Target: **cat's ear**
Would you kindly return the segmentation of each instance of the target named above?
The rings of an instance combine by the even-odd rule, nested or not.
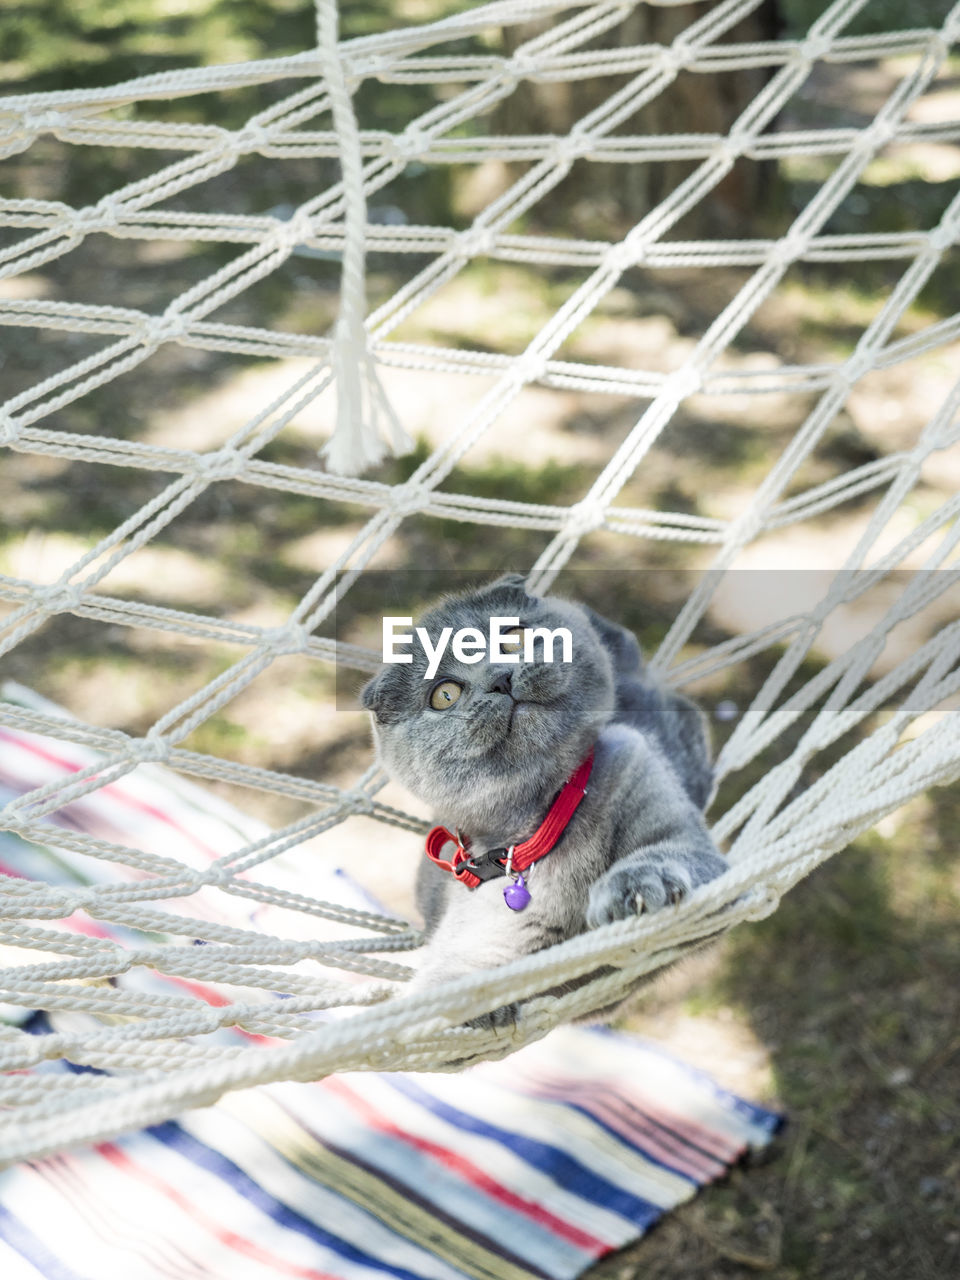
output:
[[[400,719],[407,700],[402,677],[395,666],[387,666],[376,676],[365,685],[360,694],[361,703],[365,708],[373,713],[378,723],[385,725],[395,723]]]
[[[537,597],[527,590],[525,575],[518,573],[507,573],[486,586],[479,593],[483,598],[490,597],[507,601],[514,607],[521,607],[526,602],[535,600]]]
[[[587,606],[582,606],[591,624],[612,659],[613,667],[616,674],[626,676],[639,673],[642,665],[642,658],[639,644],[635,636],[624,627],[605,618]]]
[[[512,588],[521,590],[525,595],[535,598],[527,589],[526,584],[526,576],[520,573],[508,573],[503,575],[490,584],[490,589],[501,587]]]

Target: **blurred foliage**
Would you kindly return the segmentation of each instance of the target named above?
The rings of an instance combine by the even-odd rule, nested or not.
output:
[[[81,90],[181,68],[289,56],[309,50],[316,42],[315,6],[307,0],[0,0],[0,77],[5,93]],[[186,122],[215,122],[225,128],[241,128],[249,117],[297,88],[296,78],[269,83],[118,108],[112,113]],[[156,168],[157,154],[124,147],[71,148],[55,161],[63,176],[56,197],[84,205]],[[378,198],[381,204],[401,203],[410,220],[428,222],[450,220],[450,167],[413,165]],[[368,79],[355,96],[363,127],[395,130],[436,103],[431,86],[390,84]],[[341,36],[351,38],[394,27],[398,21],[422,21],[466,8],[465,0],[412,2],[406,15],[402,0],[351,0],[341,11]],[[324,185],[335,169],[332,161],[286,162],[283,166],[257,158],[258,176],[238,185],[249,190],[246,206],[255,211],[301,198],[304,167],[312,169],[314,187]],[[200,252],[225,261],[236,253],[232,246],[206,246]],[[43,139],[32,150],[44,160],[44,148],[55,145]],[[220,190],[214,182],[207,185],[213,194]],[[188,195],[195,207],[198,192]],[[181,207],[175,197],[169,207]]]
[[[0,0],[0,62],[7,86],[23,91],[88,88],[103,83],[106,73],[112,81],[150,74],[188,65],[227,62],[299,52],[313,43],[314,17],[310,0],[201,0]]]
[[[941,26],[951,7],[951,0],[913,0],[906,6],[902,0],[870,0],[862,9],[842,30],[845,35],[875,34],[902,28],[919,28],[927,26]],[[779,0],[778,7],[787,35],[803,36],[812,24],[829,7],[826,0]]]
[[[286,56],[302,52],[316,44],[314,0],[0,0],[0,70],[6,90],[37,91],[84,88],[182,67]],[[400,22],[416,22],[452,14],[469,7],[467,0],[352,0],[341,6],[341,38],[350,38],[392,28]]]

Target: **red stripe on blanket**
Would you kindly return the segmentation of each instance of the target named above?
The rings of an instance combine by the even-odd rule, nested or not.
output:
[[[187,840],[200,852],[211,860],[215,860],[219,855],[161,809],[126,792],[116,783],[110,783],[98,789],[99,793],[112,799],[124,806],[145,814],[171,828]],[[15,744],[20,749],[30,752],[69,773],[79,773],[85,766],[78,765],[57,755],[22,737],[9,734],[0,729],[0,737]],[[69,802],[64,808],[68,809],[83,802],[84,796],[76,801]]]
[[[666,1128],[685,1142],[690,1143],[726,1164],[738,1158],[743,1149],[741,1144],[716,1130],[706,1128],[666,1105],[638,1084],[631,1086],[630,1093],[607,1089],[600,1094],[608,1104],[617,1107],[619,1115],[625,1107],[628,1113],[645,1115]],[[564,1098],[575,1097],[578,1103],[586,1093],[585,1106],[595,1103],[598,1095],[593,1095],[574,1079],[558,1073],[539,1076],[527,1076],[534,1091],[545,1089],[562,1094]],[[603,1089],[599,1084],[593,1088]]]
[[[573,1086],[572,1082],[561,1086],[517,1087],[522,1094],[561,1105],[575,1105],[654,1157],[702,1184],[723,1175],[729,1160],[737,1158],[741,1149],[735,1144],[725,1142],[716,1135],[696,1125],[685,1126],[686,1132],[681,1133],[675,1115],[662,1108],[648,1104],[642,1109],[636,1104],[619,1097],[597,1096]],[[722,1145],[727,1159],[714,1155],[710,1149],[716,1145]]]
[[[336,1276],[289,1262],[237,1232],[221,1227],[204,1213],[195,1199],[182,1195],[163,1179],[129,1158],[126,1153],[113,1143],[100,1143],[94,1148],[109,1162],[126,1173],[149,1186],[175,1204],[223,1245],[273,1268],[280,1274],[296,1277],[300,1280],[339,1280]]]
[[[403,1130],[391,1122],[366,1100],[359,1097],[340,1079],[329,1077],[324,1082],[324,1088],[341,1098],[350,1106],[373,1128],[435,1158],[445,1167],[455,1172],[496,1200],[521,1213],[570,1243],[597,1257],[610,1251],[609,1244],[562,1220],[535,1202],[518,1195],[496,1181],[471,1161],[441,1145]]]

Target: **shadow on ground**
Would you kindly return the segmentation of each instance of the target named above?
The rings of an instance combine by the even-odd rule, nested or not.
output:
[[[795,889],[767,921],[738,929],[724,944],[714,974],[692,1001],[694,1007],[731,1006],[768,1049],[772,1062],[775,1096],[789,1122],[768,1152],[670,1218],[638,1246],[589,1271],[590,1280],[709,1280],[765,1274],[776,1280],[945,1280],[960,1273],[960,1001],[956,829],[960,800],[955,788],[936,790],[886,822],[887,837],[870,832]]]

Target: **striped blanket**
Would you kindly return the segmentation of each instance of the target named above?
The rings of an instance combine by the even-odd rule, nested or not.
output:
[[[780,1121],[775,1114],[743,1101],[650,1044],[610,1031],[565,1027],[502,1062],[482,1064],[458,1075],[348,1073],[313,1084],[277,1084],[229,1095],[215,1106],[124,1137],[7,1170],[0,1175],[0,1276],[7,1280],[132,1280],[369,1280],[391,1276],[411,1280],[516,1280],[575,1277],[601,1256],[636,1239],[667,1211],[719,1176],[749,1148],[766,1144]],[[214,857],[257,835],[258,824],[159,768],[145,766],[56,816],[56,822],[150,850],[176,841],[200,858]],[[86,750],[7,730],[0,732],[0,801],[90,763]],[[0,873],[75,882],[90,874],[88,861],[56,847],[54,829],[48,850],[0,835]],[[340,873],[310,887],[352,905],[366,905],[362,892]],[[0,1007],[0,1015],[38,1032],[48,1028],[47,1014]],[[63,1062],[45,1068],[65,1073],[81,1070]],[[217,998],[191,984],[200,998]]]

